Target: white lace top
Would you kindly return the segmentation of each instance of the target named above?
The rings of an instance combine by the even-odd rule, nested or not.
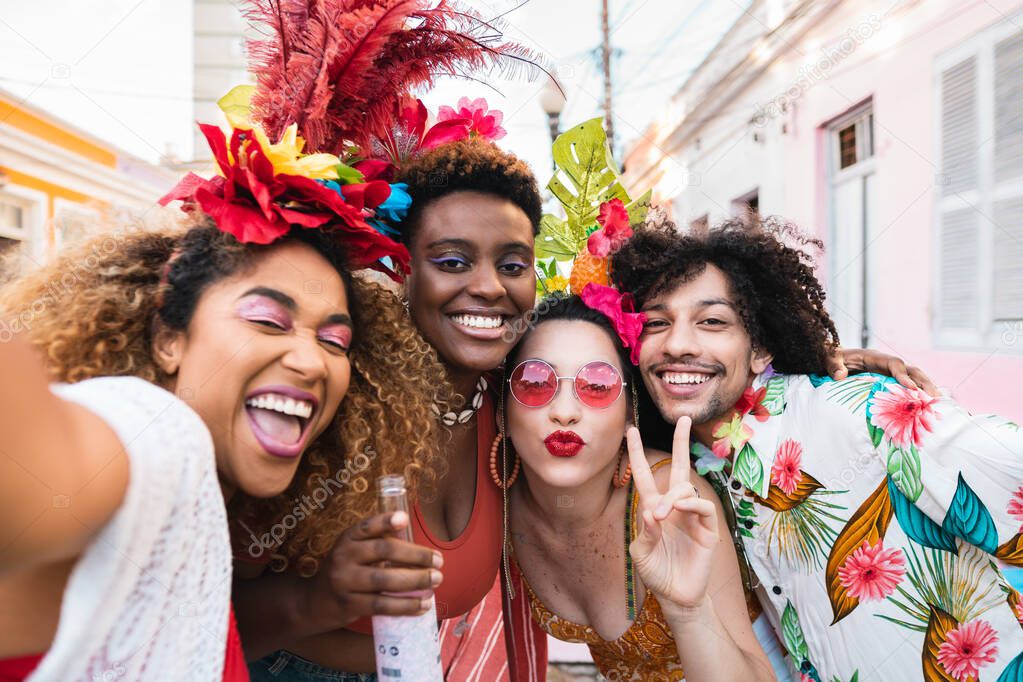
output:
[[[130,482],[122,505],[79,559],[72,572],[64,594],[55,640],[29,681],[162,680],[218,681],[222,678],[230,607],[231,557],[225,507],[216,472],[211,436],[199,416],[173,394],[136,377],[110,377],[51,387],[56,395],[84,406],[104,420],[115,431],[130,459]]]

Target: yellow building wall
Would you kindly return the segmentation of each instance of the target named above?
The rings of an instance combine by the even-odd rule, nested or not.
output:
[[[0,122],[104,166],[115,168],[117,164],[117,154],[106,147],[26,109],[13,100],[0,94]],[[106,202],[38,177],[0,166],[0,170],[11,184],[43,193],[46,197],[46,220],[48,245],[53,246],[55,239],[54,228],[55,200],[60,199],[102,209],[108,207]]]

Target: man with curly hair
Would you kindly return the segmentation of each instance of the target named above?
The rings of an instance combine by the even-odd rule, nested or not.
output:
[[[993,416],[973,417],[947,397],[938,397],[878,375],[860,374],[838,382],[822,375],[839,338],[824,305],[825,295],[806,247],[821,247],[787,224],[769,219],[754,227],[730,221],[704,234],[680,234],[669,224],[640,230],[613,258],[616,286],[631,293],[646,317],[638,366],[650,398],[666,422],[692,417],[694,467],[710,480],[732,513],[733,536],[753,588],[803,680],[927,680],[1020,679],[1023,674],[1023,599],[1007,582],[994,561],[1023,566],[1023,435],[1017,425]]]

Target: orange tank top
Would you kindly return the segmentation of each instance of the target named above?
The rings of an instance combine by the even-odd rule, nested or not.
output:
[[[418,504],[414,506],[411,520],[415,543],[441,551],[444,559],[443,581],[435,593],[438,619],[459,617],[482,601],[494,583],[500,567],[502,535],[501,492],[490,478],[489,469],[490,450],[497,433],[494,401],[490,394],[485,394],[482,406],[477,414],[477,467],[474,504],[468,525],[458,537],[450,541],[437,539],[427,528]]]
[[[462,616],[482,601],[495,582],[500,567],[502,538],[502,500],[500,490],[490,478],[489,469],[490,450],[497,434],[495,405],[491,393],[485,393],[483,403],[477,414],[477,467],[474,502],[468,525],[458,537],[450,541],[437,539],[427,528],[418,504],[414,505],[411,516],[414,541],[418,544],[440,551],[444,558],[442,583],[435,592],[438,619],[442,620]],[[365,634],[372,633],[371,619],[367,617],[350,624],[346,629]]]

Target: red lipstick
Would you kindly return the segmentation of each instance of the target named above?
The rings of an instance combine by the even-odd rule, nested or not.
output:
[[[546,447],[550,454],[559,457],[571,457],[576,455],[586,443],[577,433],[570,431],[555,431],[548,436],[544,441]]]

